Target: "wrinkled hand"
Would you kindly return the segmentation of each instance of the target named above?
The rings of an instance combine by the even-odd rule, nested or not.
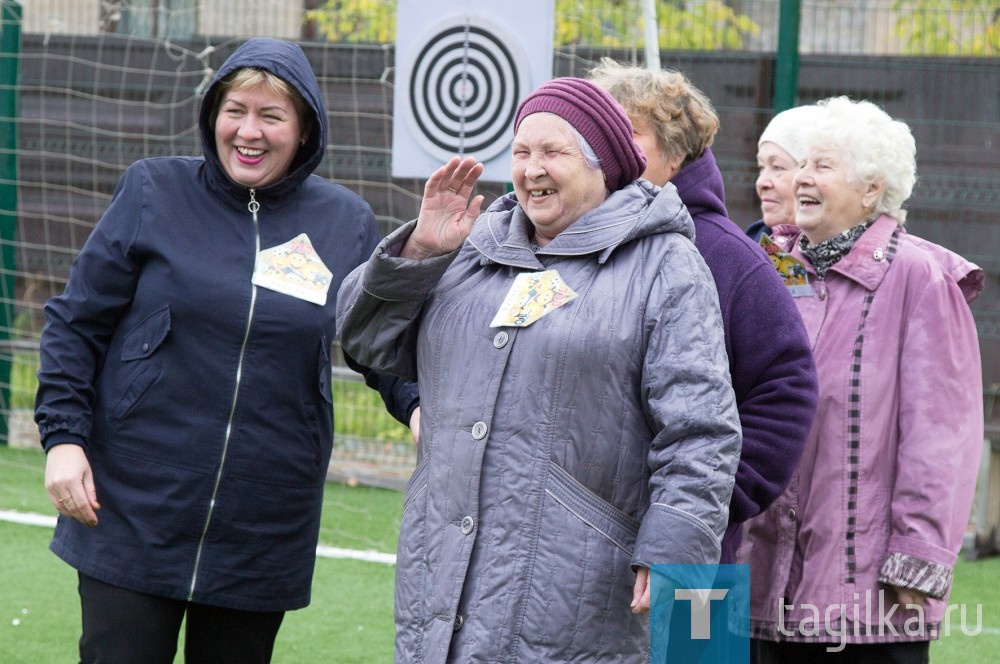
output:
[[[910,604],[924,608],[928,598],[926,594],[911,588],[902,588],[897,586],[893,586],[902,608],[906,608],[906,605]]]
[[[483,164],[470,157],[462,158],[456,155],[446,164],[435,171],[426,183],[416,226],[401,250],[400,255],[405,258],[420,260],[449,253],[460,247],[471,231],[473,225],[480,212],[484,197],[478,194],[470,202],[469,197],[484,169]]]
[[[649,612],[650,608],[650,571],[648,567],[637,567],[633,593],[633,598],[631,608],[633,614],[639,615],[643,615]]]
[[[97,497],[90,464],[83,448],[75,444],[60,444],[50,449],[47,454],[44,484],[50,500],[59,513],[92,527],[98,524],[96,512],[100,507]]]

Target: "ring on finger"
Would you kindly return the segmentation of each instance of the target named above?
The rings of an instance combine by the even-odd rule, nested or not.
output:
[[[448,187],[448,190],[452,192],[453,193],[458,193],[457,189],[456,189],[452,187]]]
[[[64,497],[57,500],[62,504],[65,505],[71,500],[71,497]]]

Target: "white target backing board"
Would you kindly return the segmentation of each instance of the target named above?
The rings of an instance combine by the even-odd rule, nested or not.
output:
[[[424,179],[456,154],[474,156],[485,165],[482,181],[505,182],[510,180],[510,149],[515,111],[522,98],[552,77],[554,1],[518,0],[500,3],[477,0],[398,0],[394,88],[394,109],[392,177]]]

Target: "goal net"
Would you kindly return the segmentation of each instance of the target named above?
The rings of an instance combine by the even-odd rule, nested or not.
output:
[[[327,153],[317,174],[352,189],[371,204],[383,235],[417,214],[423,181],[391,177],[393,123],[395,2],[383,0],[2,0],[3,38],[0,71],[0,443],[37,446],[37,432],[31,419],[43,303],[64,288],[69,266],[108,203],[119,176],[136,159],[161,155],[200,155],[196,125],[200,96],[215,70],[247,36],[271,36],[300,42],[324,87],[331,131]],[[996,205],[996,159],[981,149],[981,137],[997,133],[997,119],[977,92],[996,88],[996,77],[981,84],[983,66],[968,62],[908,64],[885,60],[902,52],[889,2],[825,2],[803,2],[802,54],[814,54],[799,89],[803,104],[840,92],[875,99],[895,116],[908,118],[922,147],[922,184],[914,195],[911,218],[933,240],[948,244],[996,273],[1000,231],[989,220]],[[771,115],[772,63],[778,40],[778,0],[745,0],[741,2],[657,3],[663,66],[681,70],[712,99],[723,122],[713,148],[724,175],[730,217],[745,226],[758,217],[754,190],[756,138]],[[387,415],[376,393],[357,389],[356,375],[338,369],[337,438],[331,477],[350,483],[400,488],[414,462],[408,431]],[[640,1],[555,0],[554,75],[583,75],[602,56],[643,64],[643,27]],[[996,297],[986,293],[976,312],[983,331],[985,366],[996,366],[999,332]],[[955,42],[971,41],[992,18],[970,18],[956,29]],[[970,223],[973,235],[956,234],[929,221]],[[488,202],[505,191],[503,183],[481,186]],[[928,94],[907,96],[904,91],[919,88]],[[866,53],[877,57],[861,62],[855,56]],[[943,142],[948,151],[931,154]]]

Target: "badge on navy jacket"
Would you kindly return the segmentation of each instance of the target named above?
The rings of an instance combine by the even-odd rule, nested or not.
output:
[[[289,241],[271,248],[262,250],[258,255],[252,279],[252,284],[320,305],[325,305],[332,277],[332,273],[317,255],[311,242],[306,234],[302,233]]]

